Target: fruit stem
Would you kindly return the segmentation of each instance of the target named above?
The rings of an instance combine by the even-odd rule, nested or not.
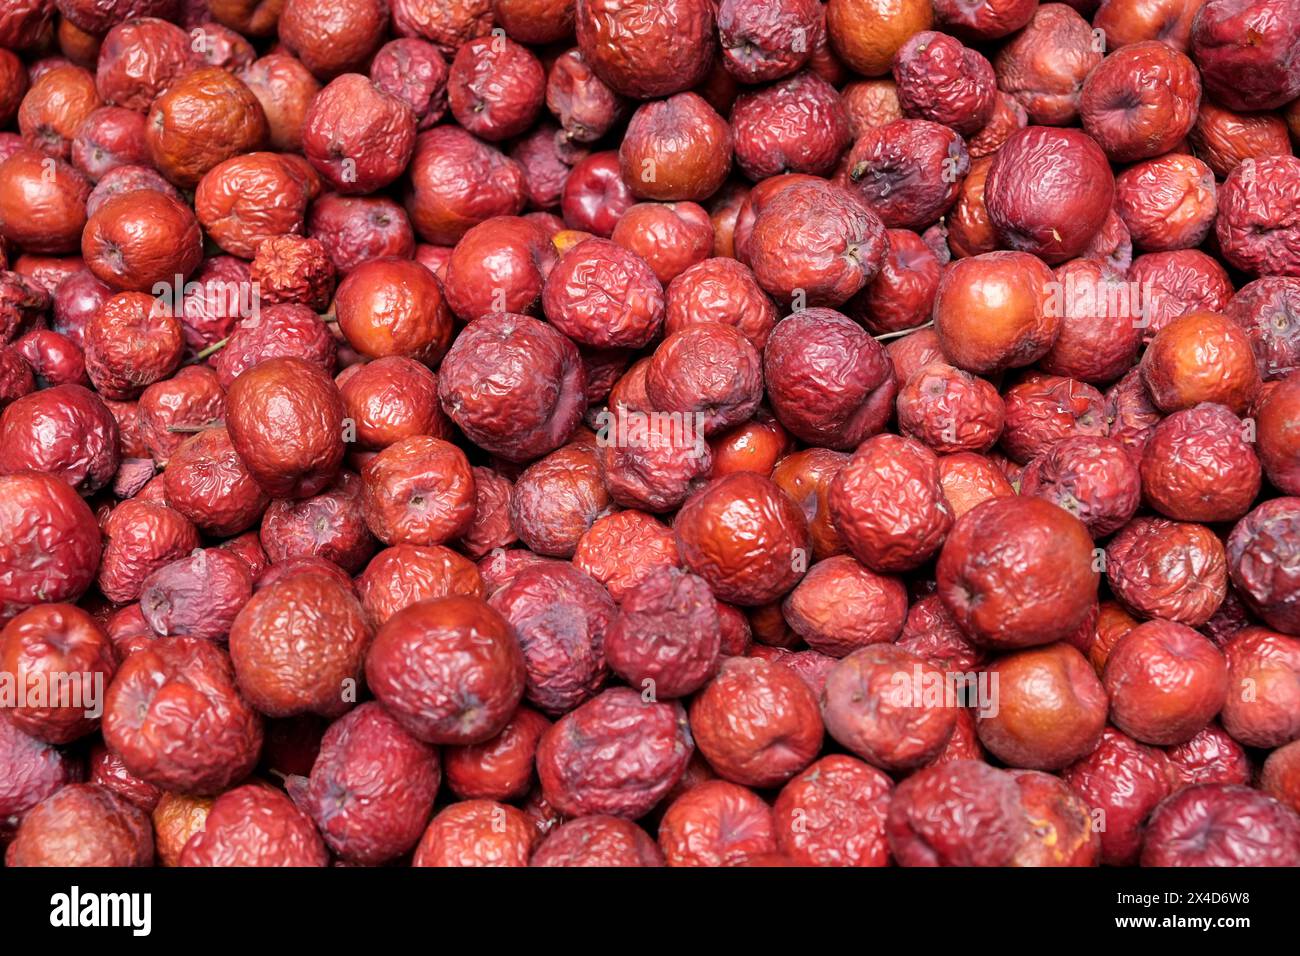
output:
[[[906,329],[873,336],[876,341],[885,341],[906,336],[914,332],[927,328],[933,327],[935,323],[932,320],[921,325]]]

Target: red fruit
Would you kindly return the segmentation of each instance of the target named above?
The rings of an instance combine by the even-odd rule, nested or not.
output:
[[[537,766],[544,799],[561,814],[573,816],[605,814],[632,819],[639,818],[657,804],[682,776],[694,748],[684,709],[676,702],[645,702],[637,691],[627,688],[612,688],[568,713],[543,735],[537,754]]]
[[[293,867],[326,866],[330,857],[310,818],[300,810],[281,792],[261,783],[251,783],[226,792],[216,799],[207,813],[203,826],[185,845],[179,862],[180,866],[261,867],[276,866]]]
[[[1030,822],[1021,804],[1019,788],[1013,775],[973,760],[959,760],[921,770],[898,785],[890,804],[885,828],[895,860],[902,866],[1002,866],[1010,863],[1031,834]]]
[[[257,761],[262,742],[262,718],[239,696],[228,656],[214,644],[200,638],[161,638],[125,659],[107,693],[103,723],[104,740],[133,774],[164,789],[202,795],[218,793],[247,776]]]

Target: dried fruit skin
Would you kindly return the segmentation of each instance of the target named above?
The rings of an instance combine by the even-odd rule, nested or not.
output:
[[[568,867],[581,866],[604,867],[659,867],[665,865],[662,853],[652,838],[637,825],[617,817],[596,815],[580,817],[556,828],[539,845],[530,862],[530,866],[547,867]]]
[[[752,791],[724,780],[711,780],[693,787],[677,798],[667,809],[659,826],[659,843],[668,866],[732,866],[742,864],[750,858],[776,851],[776,843],[771,808]]]
[[[1114,866],[1127,866],[1136,864],[1142,845],[1144,828],[1151,811],[1172,792],[1177,783],[1177,772],[1162,750],[1138,743],[1118,730],[1108,727],[1103,730],[1101,743],[1094,752],[1062,771],[1062,778],[1091,806],[1095,818],[1099,813],[1106,826],[1100,831],[1103,863]]]
[[[439,398],[444,411],[476,445],[511,461],[529,461],[561,446],[572,434],[586,409],[584,373],[575,345],[555,329],[529,317],[509,313],[485,316],[475,321],[458,336],[444,360],[439,375]]]
[[[886,830],[895,861],[904,866],[1001,866],[1009,864],[1030,833],[1029,823],[1020,802],[1019,790],[1012,775],[976,761],[960,760],[919,771],[898,786],[889,807]]]
[[[231,665],[224,651],[202,638],[161,638],[124,660],[107,692],[103,725],[105,743],[121,756],[128,770],[137,776],[160,787],[200,795],[216,793],[247,776],[256,763],[262,743],[262,719],[238,694]]]
[[[675,702],[645,702],[637,692],[628,688],[611,688],[565,715],[545,733],[538,748],[537,765],[543,796],[557,811],[567,816],[605,814],[633,820],[643,816],[675,785],[695,749],[683,707]]]
[[[602,80],[620,94],[639,99],[662,97],[694,86],[705,77],[712,62],[711,46],[714,18],[713,6],[705,0],[636,0],[630,3],[621,3],[614,0],[580,0],[576,8],[575,23],[579,48],[585,60]]]
[[[67,867],[139,867],[152,865],[154,854],[153,837],[147,815],[123,797],[99,785],[75,783],[63,788],[27,812],[6,852],[5,862],[8,867],[48,866]]]
[[[81,494],[91,494],[106,485],[120,464],[119,426],[101,398],[80,384],[65,384],[32,392],[8,404],[0,414],[0,473],[39,472],[58,477]]]
[[[763,354],[763,373],[774,414],[795,436],[813,445],[846,451],[856,448],[867,438],[886,427],[898,385],[882,347],[849,318],[830,309],[808,308],[780,321],[773,330]]]
[[[1129,523],[1108,543],[1106,551],[1106,573],[1111,590],[1125,606],[1144,617],[1161,618],[1196,627],[1206,623],[1223,602],[1227,586],[1227,566],[1223,545],[1211,530],[1202,525],[1172,522],[1159,518],[1140,517]]]
[[[412,737],[376,702],[360,705],[330,726],[321,742],[321,749],[307,780],[291,778],[290,793],[301,808],[310,815],[330,849],[351,863],[378,865],[406,853],[419,841],[430,815],[440,778],[439,761],[436,751]]]
[[[1300,814],[1266,795],[1243,786],[1220,784],[1203,784],[1183,789],[1160,805],[1151,818],[1141,856],[1142,866],[1296,866],[1300,861]]]
[[[698,689],[712,676],[718,663],[721,637],[716,601],[703,578],[672,568],[654,570],[622,598],[619,612],[605,636],[605,652],[610,669],[634,687],[649,688],[659,698],[682,697]]]
[[[847,555],[839,555],[817,562],[782,603],[783,613],[791,628],[803,638],[813,650],[834,657],[843,657],[864,646],[880,643],[893,643],[902,631],[907,612],[907,590],[900,580],[875,573]]]
[[[938,550],[953,524],[953,514],[940,485],[937,459],[933,452],[913,439],[883,433],[864,441],[832,481],[828,501],[832,523],[854,556],[871,569],[885,574],[910,570],[924,563]]]
[[[305,573],[289,577],[258,590],[239,612],[230,630],[230,653],[240,691],[259,712],[271,717],[286,717],[308,712],[334,718],[350,708],[372,633],[361,606],[349,589],[322,575]]]
[[[368,686],[410,733],[430,744],[475,744],[493,737],[503,729],[524,694],[525,659],[506,619],[479,598],[451,596],[412,605],[389,618],[376,634],[365,660]]]
[[[536,831],[527,817],[514,807],[486,800],[471,800],[451,805],[435,816],[417,847],[412,865],[418,867],[488,867],[527,866]]]
[[[706,580],[718,599],[744,606],[762,605],[781,597],[799,581],[807,567],[810,547],[806,521],[794,503],[771,480],[749,472],[738,472],[712,482],[680,508],[674,523],[679,553],[686,567]]]
[[[469,597],[485,597],[484,582],[475,566],[462,556],[442,546],[429,547],[401,544],[378,552],[356,579],[356,586],[362,604],[375,626],[381,625],[397,612],[419,601],[456,594]]]
[[[939,596],[967,635],[976,642],[997,648],[1014,648],[1046,643],[1070,637],[1080,626],[1096,602],[1098,581],[1092,541],[1082,523],[1063,510],[1039,498],[993,498],[971,510],[957,522],[944,545],[936,569]]]
[[[544,712],[555,716],[568,712],[597,693],[606,677],[605,637],[616,616],[616,607],[606,591],[594,579],[570,564],[548,561],[524,567],[488,599],[491,607],[505,617],[522,649],[527,677],[526,698]]]
[[[851,757],[832,754],[815,762],[787,783],[778,796],[773,807],[777,846],[797,864],[808,866],[886,866],[889,861],[889,847],[885,833],[885,821],[894,783],[882,772]]]
[[[287,867],[326,866],[329,858],[326,848],[309,817],[295,806],[283,793],[264,784],[252,783],[223,793],[212,805],[200,830],[186,844],[179,861],[179,866],[260,867],[274,866]]]
[[[228,390],[226,426],[234,447],[256,481],[271,497],[307,498],[323,490],[333,479],[344,456],[343,429],[344,407],[336,386],[322,369],[298,357],[270,358],[240,375]]]
[[[174,561],[153,572],[141,585],[140,600],[141,612],[154,632],[163,636],[193,636],[218,641],[225,640],[238,613],[251,596],[253,580],[247,564],[238,556],[218,549],[194,551],[190,556]]]
[[[534,781],[534,761],[537,747],[541,737],[551,724],[543,715],[525,706],[520,706],[500,733],[490,739],[479,744],[445,748],[442,752],[443,764],[448,786],[457,797],[464,799],[516,800],[526,796]]]
[[[1247,627],[1237,632],[1222,649],[1227,662],[1227,694],[1221,717],[1224,727],[1236,740],[1248,746],[1268,748],[1280,746],[1300,736],[1300,640],[1258,627]]]

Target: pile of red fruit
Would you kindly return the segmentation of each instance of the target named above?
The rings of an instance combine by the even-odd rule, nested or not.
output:
[[[0,839],[8,865],[1300,865],[1300,157],[1300,0],[211,0],[4,0],[0,18]]]

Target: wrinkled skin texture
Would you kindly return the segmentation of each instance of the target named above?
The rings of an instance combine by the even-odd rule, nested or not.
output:
[[[348,0],[338,3],[329,3],[322,0],[285,0],[278,24],[280,39],[322,81],[364,66],[383,39],[390,5],[382,0]]]
[[[219,537],[237,534],[255,525],[269,502],[269,498],[253,478],[232,444],[229,434],[224,427],[213,427],[191,436],[172,453],[164,477],[165,496],[171,507],[195,524],[201,531]]]
[[[877,644],[852,653],[830,672],[821,695],[821,708],[827,731],[835,740],[872,765],[889,770],[904,770],[923,766],[939,755],[952,735],[957,717],[956,708],[949,705],[941,688],[936,698],[935,689],[946,687],[944,675],[935,667],[912,653],[888,644]]]
[[[490,799],[508,801],[525,797],[534,781],[534,759],[540,738],[550,726],[550,721],[534,710],[522,705],[516,711],[502,731],[492,738],[480,744],[445,748],[442,752],[444,770],[449,789],[461,799]]]
[[[1035,771],[1011,771],[1020,790],[1021,803],[1032,829],[1031,837],[1021,846],[1012,863],[1017,866],[1094,866],[1099,863],[1101,854],[1100,836],[1093,825],[1093,817],[1086,803],[1056,776]]]
[[[287,867],[326,866],[329,855],[310,818],[293,804],[283,793],[264,784],[252,783],[224,793],[212,804],[201,829],[189,841],[182,852],[178,865],[186,867],[204,866],[225,867],[251,866],[260,867],[276,866]]]
[[[665,305],[662,285],[644,259],[613,242],[602,239],[590,239],[572,248],[560,258],[546,279],[542,295],[544,311],[555,327],[579,344],[604,348],[616,347],[639,348],[650,342],[661,329]]]
[[[762,788],[780,785],[808,765],[822,747],[823,728],[814,693],[804,680],[788,668],[756,658],[731,658],[725,661],[717,677],[693,700],[690,710],[691,728],[701,754],[718,775],[735,783]]]
[[[6,775],[0,783],[0,840],[8,840],[27,811],[81,776],[80,764],[64,751],[21,732],[8,720],[0,719],[0,763],[8,769]]]
[[[1082,523],[1062,509],[1040,498],[992,498],[970,511],[957,522],[944,545],[936,570],[939,595],[965,633],[976,642],[996,648],[1024,647],[1066,638],[1077,631],[1096,602],[1098,579],[1093,557],[1093,543]]]
[[[153,632],[163,636],[191,636],[220,641],[225,639],[236,616],[252,595],[252,575],[246,563],[236,555],[216,549],[205,549],[161,567],[143,581],[140,594],[140,610]]]
[[[1243,601],[1271,627],[1287,634],[1300,635],[1300,590],[1295,569],[1297,543],[1296,530],[1300,525],[1300,498],[1278,498],[1260,505],[1241,520],[1229,536],[1226,548],[1230,577]]]
[[[46,157],[32,149],[19,149],[0,163],[0,236],[33,253],[61,254],[74,252],[78,249],[87,213],[85,204],[90,191],[90,182],[72,166],[59,160],[53,160],[53,177],[46,175]]]
[[[442,364],[439,379],[439,397],[444,411],[475,444],[510,461],[527,461],[560,447],[570,437],[586,409],[584,373],[574,343],[534,318],[508,314],[486,316],[472,323],[455,341]]]
[[[883,433],[865,441],[832,480],[828,501],[832,523],[856,559],[877,572],[890,573],[910,570],[924,563],[939,549],[953,522],[953,514],[940,485],[937,457],[927,447],[911,439]]]
[[[705,323],[690,326],[667,337],[655,351],[646,368],[646,396],[653,409],[677,414],[685,420],[685,434],[714,436],[749,419],[757,408],[762,395],[763,372],[759,356],[741,332],[729,325]]]
[[[1296,211],[1300,188],[1300,159],[1293,156],[1276,156],[1244,161],[1230,174],[1220,190],[1218,213],[1215,223],[1216,236],[1224,257],[1236,267],[1252,274],[1300,276],[1300,216]]]
[[[1127,45],[1107,58],[1088,75],[1080,94],[1080,118],[1086,132],[1096,140],[1112,161],[1122,163],[1158,156],[1173,149],[1190,131],[1195,121],[1200,99],[1200,77],[1191,60],[1161,41],[1151,40]]]
[[[451,596],[412,605],[389,618],[376,634],[365,660],[367,684],[383,704],[411,734],[430,744],[475,744],[493,737],[504,728],[523,695],[526,675],[524,655],[505,617],[478,598]]]
[[[1112,592],[1130,610],[1145,617],[1156,617],[1196,627],[1206,623],[1223,602],[1227,587],[1227,566],[1223,545],[1209,529],[1202,525],[1143,517],[1130,522],[1108,545],[1106,551],[1106,573]]]
[[[1022,651],[1003,657],[988,668],[989,675],[996,675],[999,699],[996,713],[980,714],[976,723],[981,743],[992,753],[1010,766],[1042,770],[1057,770],[1091,753],[1100,741],[1107,714],[1107,696],[1092,667],[1079,652],[1067,644],[1059,643]]]
[[[635,824],[617,817],[597,815],[582,817],[564,824],[552,831],[536,849],[529,866],[546,867],[659,867],[665,865],[662,852],[645,831]]]
[[[274,236],[302,232],[309,195],[306,185],[293,169],[274,153],[250,153],[223,161],[208,171],[200,182],[195,194],[195,208],[206,233],[227,253],[251,260],[261,242]],[[108,214],[113,204],[106,204],[92,219],[92,223]],[[100,275],[106,281],[112,281],[110,276]],[[83,253],[87,243],[83,239]]]
[[[1261,488],[1261,467],[1252,446],[1246,440],[1243,422],[1224,406],[1206,403],[1173,413],[1156,425],[1142,453],[1141,474],[1144,497],[1158,512],[1177,520],[1203,522],[1229,521],[1243,517]]]
[[[490,596],[490,605],[507,620],[524,654],[527,699],[549,715],[565,713],[597,693],[607,673],[603,642],[617,612],[610,596],[594,579],[574,567],[558,563],[545,563],[523,568],[510,581]]]
[[[831,755],[818,760],[789,782],[777,797],[773,808],[777,846],[797,864],[808,866],[885,866],[889,859],[889,849],[884,828],[893,783],[884,773],[851,757],[840,755]]]
[[[1300,640],[1258,627],[1249,627],[1241,630],[1222,647],[1227,663],[1227,696],[1222,715],[1223,727],[1237,740],[1248,746],[1267,748],[1280,746],[1300,736]]]
[[[362,75],[349,73],[335,79],[314,97],[304,119],[302,138],[304,155],[332,189],[344,194],[370,193],[393,182],[407,166],[415,146],[416,116],[406,102],[378,88]]]
[[[1228,669],[1223,656],[1210,641],[1184,625],[1164,621],[1151,621],[1134,628],[1118,640],[1107,657],[1103,677],[1110,700],[1111,720],[1117,727],[1144,743],[1171,745],[1184,743],[1201,731],[1222,708],[1228,691]]]
[[[1077,118],[1081,87],[1091,70],[1102,61],[1102,51],[1095,46],[1092,32],[1087,23],[1075,10],[1062,3],[1040,4],[1023,31],[1004,46],[994,61],[999,87],[1012,95],[1023,105],[1033,123],[1055,126],[1069,124]]]
[[[1177,317],[1199,310],[1221,313],[1233,294],[1231,282],[1222,264],[1200,251],[1187,249],[1161,253],[1151,253],[1138,257],[1133,263],[1128,276],[1142,303],[1141,316],[1144,338],[1149,339]]]
[[[218,793],[247,776],[256,764],[263,739],[262,717],[240,697],[228,656],[215,645],[201,638],[161,638],[130,656],[119,669],[106,697],[103,727],[105,743],[120,756],[129,772],[162,788],[200,795]]]
[[[1140,478],[1136,464],[1125,448],[1114,439],[1082,435],[1056,440],[1042,456],[1032,461],[1022,474],[1020,488],[1021,494],[1033,494],[1051,501],[1078,517],[1094,538],[1106,536],[1124,527],[1139,506],[1141,494]]]
[[[781,597],[799,581],[807,567],[810,544],[806,520],[793,501],[768,478],[748,472],[739,472],[714,481],[685,503],[673,523],[679,552],[686,567],[706,580],[718,599],[744,606],[763,605]]]
[[[438,752],[409,735],[378,703],[364,703],[331,725],[321,742],[321,748],[307,780],[290,778],[290,795],[316,824],[329,849],[351,863],[378,865],[408,852],[419,841],[431,813],[440,778]]]
[[[360,483],[351,472],[342,472],[337,483],[319,495],[299,501],[283,499],[274,502],[263,516],[260,534],[261,543],[271,561],[276,562],[300,556],[317,556],[332,561],[349,573],[358,573],[374,552],[376,544],[365,524],[361,501]]]
[[[406,200],[407,210],[416,231],[425,242],[450,245],[459,240],[471,227],[496,215],[517,215],[523,210],[525,199],[524,173],[516,162],[457,127],[442,126],[419,134],[409,168],[410,186]]]
[[[79,384],[66,384],[33,392],[7,405],[0,415],[0,475],[25,471],[40,472],[60,478],[79,493],[90,495],[107,484],[120,464],[119,428],[113,416],[99,396]]]
[[[475,226],[456,245],[447,264],[445,291],[448,303],[457,316],[468,322],[491,312],[529,313],[534,311],[542,294],[543,284],[556,262],[555,252],[541,227],[525,218],[499,217]]]
[[[1223,310],[1224,314],[1246,330],[1251,339],[1260,373],[1264,380],[1275,380],[1300,367],[1300,279],[1285,277],[1266,277],[1247,284],[1236,292]]]
[[[973,760],[959,760],[921,770],[899,785],[890,804],[885,828],[896,863],[906,866],[1003,866],[1011,863],[1023,843],[1030,837],[1030,822],[1021,805],[1019,788],[1011,774]]]
[[[180,364],[183,353],[183,331],[165,303],[144,292],[123,292],[109,298],[87,324],[84,335],[86,371],[97,391],[106,399],[127,400],[137,398],[146,387],[168,377]]]
[[[700,577],[671,568],[654,570],[622,598],[619,612],[605,636],[605,652],[610,669],[634,687],[652,687],[657,698],[682,697],[695,691],[711,677],[717,666],[721,641],[721,629],[716,602],[705,581]]]
[[[447,106],[447,83],[449,67],[434,45],[418,38],[401,38],[385,44],[371,61],[369,75],[372,82],[377,88],[406,102],[416,116],[418,128],[422,130],[432,127],[444,116]]]
[[[258,100],[244,84],[231,73],[217,67],[204,67],[182,77],[153,101],[146,122],[146,144],[153,163],[173,184],[183,188],[194,188],[205,173],[223,160],[261,146],[269,136],[266,117]]]
[[[906,115],[947,125],[963,135],[974,134],[990,120],[993,111],[996,87],[993,67],[981,54],[964,46],[957,40],[944,34],[926,31],[914,35],[899,50],[894,58],[893,72],[901,108]]]
[[[600,516],[578,540],[573,556],[573,563],[606,587],[612,597],[618,602],[658,569],[676,567],[679,559],[675,536],[667,526],[651,515],[634,509],[627,509]]]
[[[457,537],[469,528],[475,504],[472,472],[464,453],[450,442],[429,436],[413,436],[390,445],[369,461],[362,470],[361,507],[366,523],[375,537],[386,544],[438,545]]]
[[[1167,251],[1198,246],[1208,234],[1217,212],[1216,191],[1213,170],[1199,159],[1178,153],[1172,153],[1131,166],[1117,176],[1115,200],[1117,210],[1137,247],[1146,251]]]
[[[450,110],[462,127],[486,140],[497,141],[517,136],[531,126],[543,103],[545,91],[545,74],[540,62],[528,49],[510,40],[495,37],[472,40],[461,47],[452,62],[447,87]]]
[[[403,356],[387,356],[348,369],[336,379],[348,418],[356,423],[357,444],[371,450],[380,450],[404,438],[425,435],[446,439],[450,434],[449,425],[438,404],[436,376],[420,362]]]
[[[1081,131],[1034,126],[1014,133],[997,153],[990,168],[984,194],[988,215],[1000,239],[1014,249],[1036,255],[1052,265],[1080,255],[1103,224],[1113,200],[1114,180],[1105,155],[1095,141]]]
[[[990,382],[945,364],[935,363],[915,372],[898,394],[897,407],[900,431],[924,443],[938,454],[949,455],[965,451],[986,452],[992,448],[1002,431],[1005,416],[1002,399]]]
[[[724,780],[710,780],[690,788],[668,807],[659,826],[659,843],[668,866],[740,866],[752,858],[776,851],[776,845],[771,808],[752,791]]]
[[[1070,379],[1030,372],[1004,392],[1005,425],[1000,442],[1002,451],[1017,465],[1025,465],[1054,448],[1057,443],[1071,437],[1098,437],[1106,431],[1103,395],[1094,388]]]
[[[8,867],[50,866],[65,867],[140,867],[152,865],[154,857],[153,837],[147,814],[113,791],[98,785],[76,783],[65,787],[36,806],[26,814],[6,852],[5,861]]]
[[[434,817],[418,846],[412,864],[417,867],[493,867],[526,866],[537,830],[525,815],[514,807],[486,800],[471,800],[449,806]]]
[[[68,604],[46,604],[20,613],[0,631],[0,667],[16,687],[43,688],[52,697],[43,703],[32,700],[5,708],[3,716],[19,731],[50,744],[67,744],[95,730],[99,721],[90,715],[103,704],[102,691],[109,684],[116,668],[112,646],[107,636],[87,613]]]
[[[1257,431],[1257,452],[1269,481],[1280,490],[1289,495],[1300,495],[1300,431],[1296,430],[1300,418],[1300,375],[1293,375],[1274,386],[1259,404],[1256,411]]]
[[[1162,804],[1152,816],[1142,851],[1142,866],[1296,866],[1300,861],[1300,814],[1264,794],[1242,786],[1218,784],[1204,784],[1184,789]]]
[[[816,563],[783,602],[783,613],[792,630],[799,634],[813,650],[838,658],[870,644],[892,643],[902,631],[907,613],[906,588],[898,579],[877,574],[846,555],[838,555]]]
[[[538,748],[537,766],[544,798],[560,813],[569,816],[604,814],[631,819],[642,817],[671,789],[683,773],[695,748],[684,710],[679,703],[644,702],[638,692],[627,688],[612,688],[570,712],[546,732]]]
[[[1246,785],[1250,783],[1252,772],[1250,760],[1242,746],[1216,724],[1210,724],[1184,744],[1167,748],[1166,752],[1183,786],[1210,783],[1220,783]],[[1268,789],[1261,780],[1261,789]]]
[[[462,556],[444,547],[424,547],[406,544],[380,550],[356,579],[357,590],[365,610],[376,626],[381,625],[397,612],[417,602],[456,594],[468,597],[484,597],[484,582],[473,564]]]
[[[762,350],[777,320],[777,310],[749,270],[742,264],[731,258],[710,258],[689,267],[667,285],[667,302],[664,331],[670,335],[688,325],[703,322],[718,322],[735,325],[757,350]]]
[[[1277,108],[1300,95],[1300,39],[1294,27],[1300,18],[1300,6],[1290,0],[1209,0],[1193,22],[1190,51],[1200,67],[1207,90],[1229,109],[1256,111]]]
[[[98,588],[109,600],[119,604],[137,600],[148,577],[160,568],[188,554],[200,545],[199,536],[194,525],[180,513],[162,504],[141,499],[131,499],[116,506],[102,525],[105,542],[97,579]]]
[[[618,0],[578,0],[575,19],[578,44],[584,58],[600,78],[619,94],[639,99],[662,97],[693,87],[706,77],[712,62],[711,42],[714,25],[714,9],[707,0],[635,0],[625,3]]]
[[[229,632],[230,652],[240,693],[260,712],[271,717],[287,717],[308,712],[331,718],[342,714],[349,706],[371,638],[371,630],[361,606],[350,590],[323,575],[306,573],[291,576],[258,590],[239,612]]]
[[[841,182],[848,188],[859,192],[889,228],[925,229],[950,209],[957,197],[962,181],[970,169],[970,157],[962,136],[947,127],[924,119],[901,119],[883,126],[867,129],[849,151]]]
[[[770,198],[757,213],[741,259],[747,259],[761,287],[780,302],[812,306],[839,307],[878,274],[886,251],[887,242],[881,216],[850,190],[815,181],[793,183]]]
[[[228,390],[226,425],[233,446],[258,484],[271,496],[305,498],[320,492],[332,482],[344,456],[343,429],[344,407],[337,388],[324,371],[300,357],[270,358],[239,376]]]
[[[848,123],[838,94],[833,87],[814,73],[802,73],[762,91],[742,94],[731,113],[737,164],[747,177],[756,182],[778,173],[795,172],[822,175],[831,172],[850,139]]]
[[[780,422],[797,437],[814,445],[845,451],[853,449],[884,427],[890,415],[897,384],[883,348],[850,319],[829,309],[806,309],[776,324],[763,355],[764,378],[772,408]]]
[[[60,478],[34,472],[24,472],[0,477],[0,619],[7,620],[28,606],[49,601],[77,600],[94,579],[102,550],[96,519],[80,496]]]

